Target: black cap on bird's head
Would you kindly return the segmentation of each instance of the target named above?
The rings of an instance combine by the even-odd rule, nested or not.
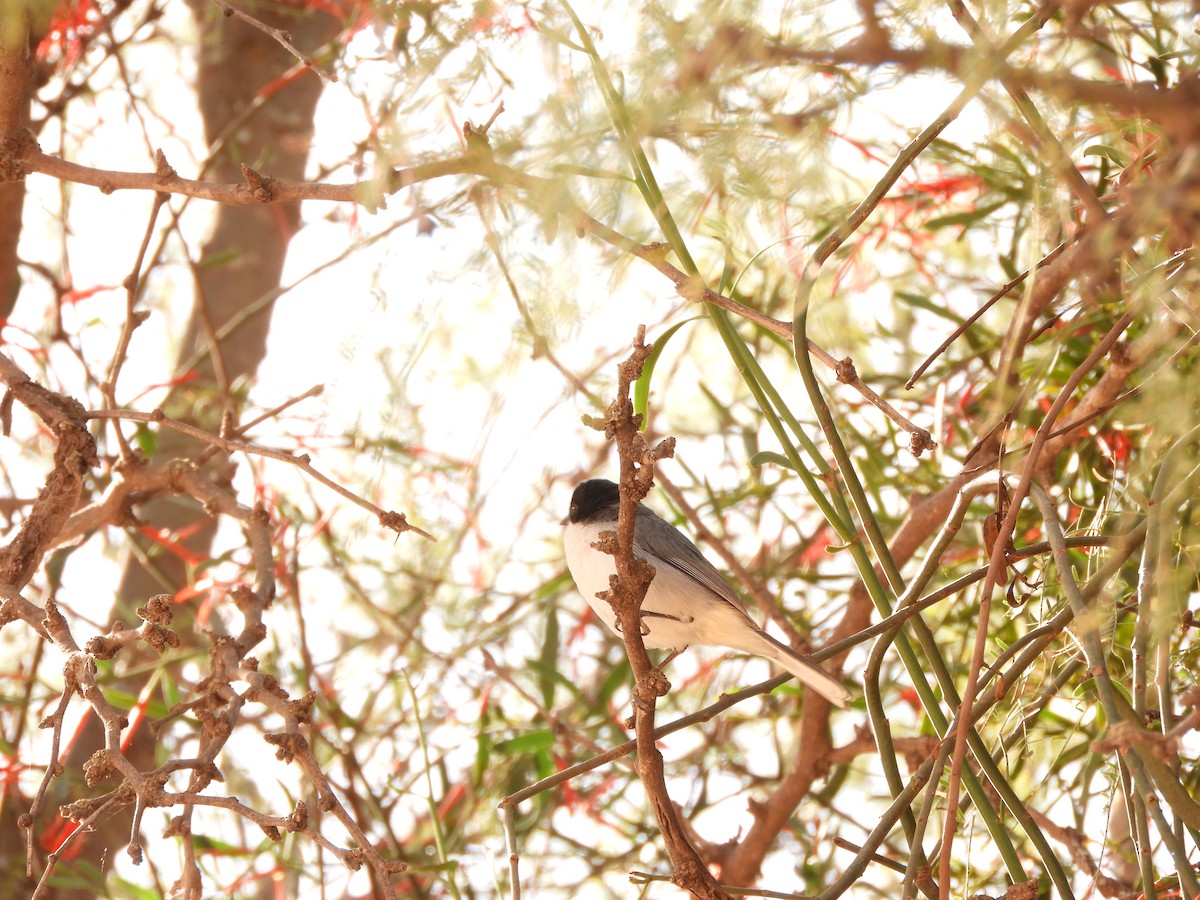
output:
[[[606,479],[591,479],[580,484],[573,493],[568,516],[563,520],[563,524],[584,523],[598,519],[615,519],[615,509],[619,503],[619,490],[618,485]]]

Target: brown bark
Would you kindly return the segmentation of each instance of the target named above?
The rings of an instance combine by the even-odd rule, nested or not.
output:
[[[36,42],[33,31],[28,22],[7,21],[0,24],[0,142],[6,142],[29,124],[34,68],[33,48]],[[12,313],[20,283],[17,267],[17,250],[21,229],[25,184],[18,172],[0,172],[0,319],[7,319]]]
[[[20,21],[19,16],[6,13],[0,24],[0,145],[19,140],[21,131],[28,126],[34,75],[34,47],[36,40],[30,21]],[[0,321],[11,317],[19,289],[20,281],[17,264],[17,252],[22,222],[25,184],[20,172],[10,169],[0,169]],[[25,833],[17,825],[17,818],[28,806],[28,799],[17,792],[15,782],[6,780],[0,798],[0,896],[24,896],[30,891],[24,881]]]

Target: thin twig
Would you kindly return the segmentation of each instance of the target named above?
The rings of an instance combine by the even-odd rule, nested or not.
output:
[[[377,517],[382,525],[399,534],[409,530],[431,541],[438,540],[432,534],[408,522],[404,514],[382,509],[364,498],[360,497],[326,476],[313,467],[307,454],[297,455],[251,443],[230,440],[213,434],[195,426],[165,416],[160,409],[150,412],[126,409],[90,410],[85,415],[90,419],[126,419],[159,424],[218,447],[228,453],[244,453],[273,459],[293,465],[324,485]]]
[[[515,805],[509,802],[507,797],[499,805],[505,840],[505,846],[509,856],[510,888],[510,900],[521,900],[521,887],[519,867],[520,858],[517,848],[515,817]]]
[[[225,0],[213,0],[226,17],[235,17],[268,35],[306,67],[322,78],[335,84],[339,79],[335,74],[326,73],[319,68],[311,57],[303,53],[291,43],[291,35],[284,31],[272,27],[242,11],[232,6]]]
[[[1065,241],[1049,252],[1032,267],[1026,270],[992,294],[980,307],[950,333],[943,341],[913,372],[904,385],[905,390],[911,390],[927,368],[996,303],[1025,281],[1032,274],[1052,262],[1066,249],[1070,242]],[[1077,240],[1079,236],[1078,232],[1072,240]]]
[[[160,210],[169,198],[168,194],[155,192],[150,214],[131,272],[122,280],[126,298],[126,314],[107,374],[101,384],[101,391],[108,407],[116,407],[115,391],[118,377],[127,357],[128,350],[134,331],[147,320],[148,314],[136,312],[136,304],[141,284],[142,267]],[[113,426],[122,460],[130,459],[131,449],[118,424]],[[173,172],[160,149],[156,161],[156,167],[159,173]]]

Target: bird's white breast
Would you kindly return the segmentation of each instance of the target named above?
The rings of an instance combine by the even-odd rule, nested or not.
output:
[[[609,603],[597,597],[598,592],[609,590],[609,577],[616,573],[615,560],[611,555],[599,552],[590,545],[597,541],[601,532],[607,530],[615,530],[615,523],[595,524],[579,524],[573,523],[566,528],[564,534],[564,548],[568,567],[580,592],[598,617],[610,628],[615,630],[615,616]]]
[[[656,572],[642,605],[643,640],[647,647],[681,649],[689,644],[725,645],[730,632],[753,626],[743,612],[709,592],[677,568],[651,555],[638,553],[655,567]],[[602,553],[591,546],[603,531],[615,531],[615,522],[581,524],[573,523],[564,530],[564,548],[568,566],[580,592],[599,618],[614,632],[616,618],[610,604],[595,595],[610,588],[609,578],[616,573],[615,560],[610,554]]]

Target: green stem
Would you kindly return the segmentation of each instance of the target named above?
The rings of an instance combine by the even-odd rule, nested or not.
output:
[[[432,767],[417,695],[413,686],[406,673],[401,671],[400,676],[409,694],[413,707],[413,712],[419,744],[423,756],[424,770],[427,783],[429,813],[439,862],[445,869],[445,879],[451,894],[457,900],[461,900],[461,895],[457,887],[454,876],[457,866],[452,865],[446,850],[445,838],[435,799],[435,790],[432,775]]]

